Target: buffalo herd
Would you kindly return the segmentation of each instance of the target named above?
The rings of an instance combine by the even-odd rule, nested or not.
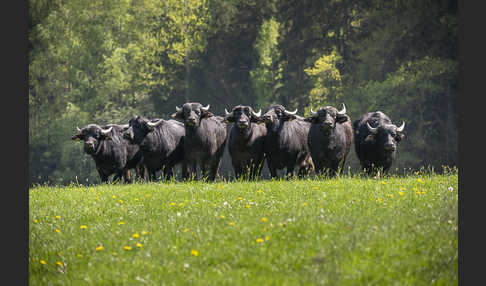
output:
[[[235,177],[239,179],[258,179],[266,162],[272,178],[278,178],[277,171],[285,169],[287,179],[296,176],[302,177],[313,173],[329,177],[341,175],[353,141],[356,153],[365,175],[380,175],[388,172],[395,158],[398,143],[404,138],[405,121],[398,127],[381,111],[369,112],[353,122],[347,114],[345,105],[339,110],[332,106],[325,106],[315,111],[311,109],[308,117],[297,116],[297,110],[289,111],[283,105],[271,104],[264,113],[260,109],[257,113],[251,106],[237,105],[229,111],[225,109],[225,117],[212,114],[209,103],[207,107],[195,102],[189,102],[176,109],[169,120],[158,118],[150,119],[139,116],[132,117],[126,125],[113,124],[102,125],[90,124],[82,128],[77,127],[77,132],[71,139],[83,142],[84,152],[92,156],[102,182],[108,182],[109,176],[114,175],[113,181],[132,182],[131,169],[136,170],[138,180],[156,180],[159,170],[163,180],[174,179],[174,167],[180,164],[182,180],[198,179],[198,166],[202,180],[212,181],[216,179],[226,145],[228,150]]]

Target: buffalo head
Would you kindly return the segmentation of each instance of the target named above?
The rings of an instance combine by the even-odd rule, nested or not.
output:
[[[130,119],[128,126],[123,133],[123,137],[131,142],[131,143],[140,144],[148,133],[154,130],[154,128],[164,121],[161,119],[155,119],[151,120],[138,116],[137,116]]]
[[[171,116],[176,119],[182,120],[186,126],[192,128],[199,125],[201,120],[204,118],[208,118],[214,115],[209,110],[210,105],[204,106],[199,103],[185,103],[182,108],[176,107],[176,113],[173,113]]]
[[[78,133],[70,139],[75,140],[84,141],[84,149],[87,154],[94,154],[98,148],[101,141],[104,140],[108,140],[112,139],[114,130],[113,131],[113,126],[106,126],[102,127],[96,124],[89,124],[81,129],[78,127],[76,127]]]
[[[379,124],[375,127],[371,126],[369,122],[365,122],[370,133],[366,138],[365,141],[374,141],[380,146],[382,146],[385,151],[390,152],[394,152],[397,147],[397,143],[401,141],[404,137],[403,132],[405,126],[405,122],[402,122],[402,125],[399,127],[393,124]]]
[[[293,111],[290,111],[286,110],[284,106],[280,105],[271,105],[267,110],[259,119],[260,122],[264,122],[267,126],[277,126],[285,121],[296,119],[300,116],[296,115],[297,109]]]
[[[336,123],[343,123],[350,119],[346,114],[346,108],[343,103],[343,108],[339,111],[334,107],[330,106],[326,106],[321,108],[315,112],[311,109],[310,111],[311,113],[309,117],[305,118],[305,121],[311,122],[315,124],[319,124],[324,131],[328,132],[335,128]]]
[[[261,110],[257,113],[255,113],[252,107],[248,106],[238,105],[233,108],[231,112],[228,112],[225,108],[225,120],[228,122],[234,122],[236,127],[243,130],[248,128],[252,122],[254,123],[258,122],[259,118],[261,114]]]

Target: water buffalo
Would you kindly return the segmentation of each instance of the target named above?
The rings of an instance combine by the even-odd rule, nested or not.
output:
[[[123,137],[133,143],[139,146],[144,158],[143,161],[149,174],[149,180],[156,180],[156,172],[162,170],[164,179],[169,179],[173,177],[173,169],[176,164],[181,164],[182,175],[183,179],[187,177],[186,167],[183,160],[184,156],[184,140],[185,132],[184,125],[180,122],[173,120],[156,119],[150,120],[139,116],[135,116],[129,122],[129,127],[123,132]]]
[[[80,129],[77,127],[77,134],[70,139],[74,140],[83,141],[85,153],[91,155],[95,162],[96,167],[102,182],[107,182],[110,175],[115,174],[113,181],[115,182],[123,180],[126,182],[131,182],[130,168],[139,168],[139,174],[143,170],[142,161],[143,156],[138,146],[130,143],[122,137],[122,132],[128,125],[109,124],[105,126],[100,126],[96,124],[90,124]]]
[[[305,121],[303,117],[296,115],[297,110],[290,112],[286,110],[284,106],[274,104],[269,107],[265,113],[258,119],[266,124],[267,134],[265,138],[264,147],[266,159],[272,178],[277,178],[277,170],[286,168],[287,177],[293,176],[295,167],[299,167],[299,177],[308,174],[314,169],[308,146],[308,135],[310,123]]]
[[[355,134],[355,149],[362,168],[370,175],[382,170],[384,174],[389,170],[395,157],[398,143],[404,138],[403,131],[405,126],[405,122],[399,127],[393,124],[389,117],[381,111],[365,113],[361,118],[353,122],[353,127]]]
[[[308,138],[308,143],[311,156],[315,166],[315,172],[319,174],[325,174],[329,176],[334,176],[338,174],[342,174],[346,158],[350,150],[353,138],[353,134],[352,130],[351,121],[349,117],[346,113],[345,105],[343,103],[343,109],[339,111],[333,106],[325,106],[314,112],[311,107],[311,115],[304,120],[311,122]]]
[[[249,179],[257,179],[261,172],[264,161],[264,141],[266,134],[266,127],[257,123],[261,114],[261,110],[257,113],[249,106],[237,105],[229,113],[225,108],[225,121],[233,123],[228,140],[228,149],[231,159],[233,168],[237,179],[243,176],[248,176]]]
[[[185,161],[191,176],[196,177],[198,165],[200,167],[202,175],[205,180],[214,181],[216,177],[221,161],[226,143],[227,137],[226,123],[223,122],[224,118],[220,116],[215,116],[209,109],[210,105],[204,106],[199,103],[186,103],[180,108],[176,106],[176,113],[171,114],[173,118],[184,121],[185,135],[184,143]]]

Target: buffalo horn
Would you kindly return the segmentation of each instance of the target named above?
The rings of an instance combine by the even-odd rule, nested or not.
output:
[[[343,107],[341,111],[338,111],[338,114],[343,115],[346,113],[346,108],[343,102]]]
[[[405,122],[403,121],[401,126],[397,128],[398,133],[399,132],[402,132],[405,126]]]
[[[183,109],[177,106],[176,107],[176,111],[179,112]]]
[[[232,115],[232,111],[231,113],[226,110],[226,107],[225,109],[225,116],[227,117]]]
[[[81,130],[77,125],[76,127],[77,131],[80,132],[81,132]]]
[[[316,117],[318,113],[313,111],[312,108],[311,106],[310,111],[312,117]]]
[[[161,122],[162,124],[162,120],[164,119],[159,119],[159,120],[155,122],[147,121],[147,125],[151,127],[155,127],[159,125]]]
[[[296,114],[298,109],[297,109],[292,112],[285,110],[286,114],[291,115],[295,115]]]
[[[251,114],[255,117],[260,117],[261,115],[261,108],[258,113],[256,113],[252,110],[254,109],[251,109]]]
[[[377,127],[375,128],[371,127],[368,122],[366,122],[367,126],[368,129],[371,133],[376,134],[378,129]]]
[[[210,106],[210,105],[209,103],[206,107],[202,107],[200,108],[206,111],[208,111],[208,110]]]
[[[110,133],[113,127],[114,126],[110,126],[110,128],[106,129],[101,128],[101,130],[102,134],[106,135],[106,134]]]

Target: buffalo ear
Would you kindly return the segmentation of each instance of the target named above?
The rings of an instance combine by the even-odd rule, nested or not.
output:
[[[202,110],[202,118],[208,118],[214,116],[214,114],[212,112],[208,111],[206,111]]]
[[[174,113],[170,116],[175,119],[179,119],[183,120],[183,117],[182,112],[178,112]]]
[[[366,142],[375,141],[376,137],[375,139],[375,134],[369,134],[365,139],[364,141]]]
[[[404,137],[404,134],[400,133],[398,134],[397,135],[395,139],[398,143],[399,142],[404,139],[405,135]]]
[[[347,121],[349,119],[347,115],[343,114],[344,115],[338,114],[336,117],[336,121],[339,123],[343,123]]]

